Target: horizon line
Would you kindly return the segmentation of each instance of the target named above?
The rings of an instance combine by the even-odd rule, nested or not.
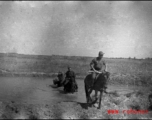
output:
[[[44,55],[40,54],[26,54],[22,53],[8,52],[0,52],[0,54],[13,54],[24,55],[37,56],[61,56],[74,57],[88,57],[95,58],[92,56],[85,56],[79,55],[81,56],[75,55],[61,55],[57,54],[47,55],[42,54]],[[119,59],[130,59],[128,58],[133,59],[148,59],[148,58],[152,59],[151,57],[140,58],[132,57],[103,57],[106,58]]]

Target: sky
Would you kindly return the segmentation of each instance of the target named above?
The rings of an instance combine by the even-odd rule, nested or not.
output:
[[[152,33],[152,1],[0,1],[0,52],[7,53],[13,52],[14,53],[24,54],[45,55],[57,55],[80,56],[90,56],[94,57],[97,56],[99,51],[103,51],[105,53],[104,57],[121,57],[125,58],[132,57],[141,58],[152,57]]]

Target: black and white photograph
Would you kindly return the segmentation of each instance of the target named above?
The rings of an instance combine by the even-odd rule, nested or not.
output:
[[[152,119],[152,1],[24,1],[21,0],[17,1],[0,1],[0,119]]]

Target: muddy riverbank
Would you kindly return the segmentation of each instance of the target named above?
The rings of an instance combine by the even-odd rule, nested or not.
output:
[[[51,87],[53,79],[40,77],[0,77],[1,82],[0,87],[0,119],[6,119],[10,118],[11,119],[17,118],[36,119],[36,118],[40,119],[44,118],[57,119],[62,118],[60,119],[69,118],[69,119],[76,118],[86,119],[89,118],[107,118],[111,119],[118,118],[152,118],[150,110],[148,114],[129,115],[121,113],[122,110],[135,109],[140,109],[144,110],[148,109],[148,96],[150,93],[150,89],[143,87],[134,87],[114,85],[109,85],[107,91],[115,91],[117,94],[103,94],[102,102],[102,106],[100,110],[96,109],[95,107],[91,107],[87,106],[86,101],[84,88],[84,84],[83,80],[77,80],[78,86],[79,88],[77,93],[71,94],[65,94],[62,87],[56,88]],[[116,109],[120,111],[120,113],[116,115],[112,114],[108,114],[107,109]]]

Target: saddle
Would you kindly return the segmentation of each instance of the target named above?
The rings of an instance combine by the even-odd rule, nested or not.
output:
[[[66,83],[64,85],[64,91],[67,92],[72,92],[73,93],[78,91],[78,86],[75,80],[73,79],[75,78],[66,78]]]
[[[102,74],[103,74],[106,79],[110,78],[109,77],[109,72],[102,73],[104,72],[90,70],[89,73],[96,73],[94,79],[93,78],[92,83],[93,81],[92,88],[96,82],[96,81],[101,73]],[[104,87],[107,88],[107,86]]]

